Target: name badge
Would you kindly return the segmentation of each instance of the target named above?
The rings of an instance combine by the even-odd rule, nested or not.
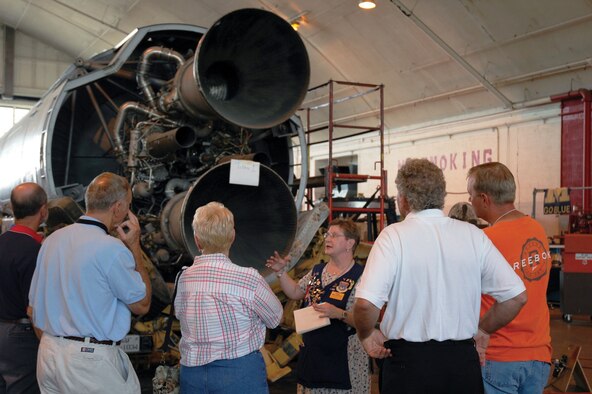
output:
[[[339,300],[339,301],[343,300],[344,296],[344,293],[341,293],[336,291],[332,291],[329,296],[332,299]]]

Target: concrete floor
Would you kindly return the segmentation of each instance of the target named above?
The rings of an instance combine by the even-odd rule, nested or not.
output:
[[[563,320],[561,312],[558,308],[552,308],[550,321],[553,351],[552,354],[553,359],[560,359],[563,354],[569,355],[574,346],[581,346],[579,359],[585,375],[591,385],[592,383],[592,321],[590,316],[572,316],[572,322],[568,323]],[[292,394],[296,392],[295,363],[290,364],[293,370],[290,374],[273,383],[269,383],[270,394]],[[550,384],[558,383],[559,378],[568,371],[565,371],[557,378],[550,376],[549,385],[545,390],[545,394],[561,391]],[[377,384],[377,377],[373,375],[372,384],[373,382],[372,394],[378,393]],[[572,381],[568,389],[574,392],[579,392]]]
[[[591,316],[581,315],[583,316],[574,315],[571,323],[564,322],[559,308],[551,309],[551,331],[553,351],[552,354],[553,360],[557,359],[561,359],[562,355],[571,355],[574,347],[581,346],[581,350],[579,356],[579,361],[582,367],[583,372],[586,377],[589,384],[592,385],[592,321]],[[551,376],[549,380],[549,385],[544,393],[561,392],[558,378]],[[572,378],[568,390],[575,392],[583,392],[576,388]],[[588,293],[588,297],[592,296]]]

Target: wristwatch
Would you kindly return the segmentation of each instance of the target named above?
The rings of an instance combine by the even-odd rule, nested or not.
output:
[[[349,313],[345,310],[343,310],[341,316],[340,320],[342,320],[342,321],[346,319],[348,314]]]

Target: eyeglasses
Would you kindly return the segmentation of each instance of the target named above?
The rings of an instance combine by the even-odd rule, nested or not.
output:
[[[341,236],[345,237],[345,235],[344,234],[340,234],[328,232],[326,233],[324,233],[323,236],[324,239],[331,238],[341,237]]]

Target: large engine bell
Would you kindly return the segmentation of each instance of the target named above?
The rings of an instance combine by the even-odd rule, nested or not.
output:
[[[242,266],[255,268],[261,271],[265,268],[266,259],[276,250],[282,255],[287,254],[295,236],[297,224],[297,213],[292,194],[286,184],[276,173],[266,166],[260,165],[259,186],[238,185],[229,183],[231,163],[223,163],[212,168],[198,179],[187,193],[171,201],[164,211],[171,214],[161,224],[168,242],[185,248],[193,256],[198,255],[199,251],[195,245],[192,224],[194,214],[197,208],[213,201],[221,202],[234,214],[236,237],[230,251],[230,257],[234,263]]]
[[[177,75],[178,96],[185,110],[197,117],[214,116],[243,127],[258,129],[273,127],[285,121],[297,110],[306,94],[309,82],[310,68],[305,46],[298,35],[285,20],[270,12],[257,9],[242,9],[230,13],[219,19],[207,32],[199,43],[195,60],[187,62]]]

